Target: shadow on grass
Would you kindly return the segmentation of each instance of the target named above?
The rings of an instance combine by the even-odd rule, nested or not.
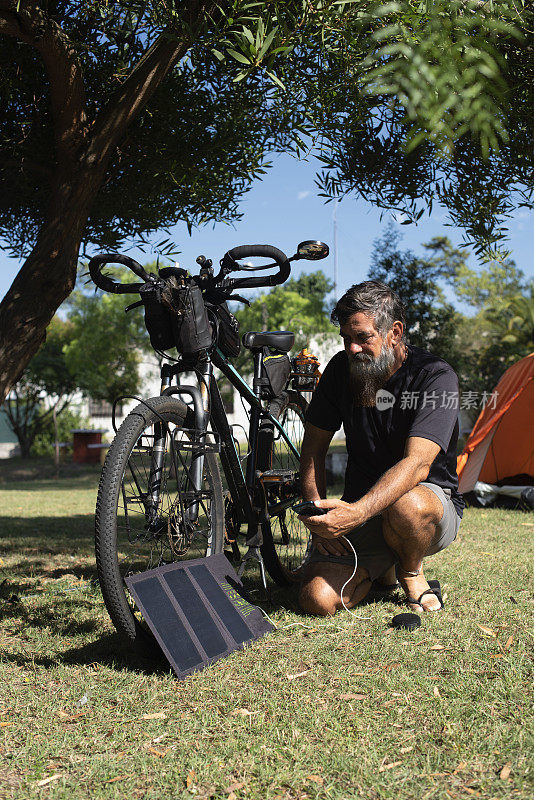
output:
[[[0,550],[3,556],[18,555],[27,558],[28,567],[38,567],[43,565],[46,556],[71,553],[75,551],[81,555],[94,553],[94,516],[90,514],[77,514],[68,516],[38,516],[31,518],[10,517],[4,516],[0,521]]]
[[[17,653],[3,654],[2,660],[23,667],[36,665],[48,668],[55,667],[60,664],[68,666],[85,666],[92,665],[109,667],[116,670],[125,670],[145,674],[162,674],[169,671],[170,667],[156,642],[153,649],[141,652],[132,648],[117,634],[106,634],[98,639],[85,645],[67,650],[54,656],[40,656]]]
[[[56,468],[55,464],[48,458],[35,458],[25,459],[16,457],[0,461],[0,490],[13,489],[32,490],[34,482],[45,481],[53,481],[57,488],[62,488],[62,484],[70,480],[86,479],[91,486],[97,484],[101,471],[101,464],[93,465],[79,464],[65,461]]]

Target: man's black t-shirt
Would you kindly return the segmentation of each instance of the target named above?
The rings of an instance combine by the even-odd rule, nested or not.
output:
[[[343,499],[352,502],[362,497],[386,471],[403,458],[406,442],[409,437],[422,437],[437,443],[441,449],[431,466],[427,481],[451,490],[451,498],[458,514],[462,516],[464,505],[462,497],[458,492],[458,481],[456,471],[456,447],[458,435],[458,417],[459,397],[457,377],[452,368],[442,359],[422,349],[408,345],[406,360],[377,394],[377,407],[364,407],[356,405],[351,395],[348,358],[344,351],[336,354],[327,365],[315,391],[305,419],[322,430],[335,431],[344,426],[348,456]]]

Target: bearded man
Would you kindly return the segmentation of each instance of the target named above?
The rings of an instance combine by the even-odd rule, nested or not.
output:
[[[332,314],[332,321],[339,324],[345,350],[331,358],[315,391],[307,413],[301,457],[301,477],[302,497],[328,512],[321,516],[299,517],[312,533],[313,550],[303,575],[299,601],[304,612],[331,616],[343,606],[340,592],[354,570],[354,554],[345,537],[352,543],[358,558],[358,570],[342,592],[346,608],[356,605],[373,589],[395,585],[398,577],[412,611],[437,611],[443,606],[439,592],[430,588],[423,571],[423,559],[446,548],[457,536],[464,506],[456,476],[456,446],[458,435],[458,380],[452,368],[441,358],[405,342],[405,309],[399,296],[386,285],[373,280],[352,286],[338,302]],[[343,424],[348,455],[343,498],[326,499],[325,459],[332,436]]]

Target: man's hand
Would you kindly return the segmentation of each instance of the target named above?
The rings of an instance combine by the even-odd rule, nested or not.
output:
[[[299,520],[311,531],[312,535],[322,539],[333,540],[349,532],[365,520],[356,503],[351,504],[339,499],[314,500],[315,505],[320,508],[329,509],[327,514],[316,516],[298,516]],[[331,553],[339,556],[346,553]]]
[[[313,548],[323,555],[341,556],[353,555],[353,552],[343,539],[325,539],[315,535],[312,535],[312,542]]]

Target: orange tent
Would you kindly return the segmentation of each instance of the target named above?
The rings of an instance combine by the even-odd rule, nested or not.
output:
[[[501,480],[521,474],[526,474],[534,478],[534,352],[508,369],[500,379],[493,393],[496,401],[487,404],[479,416],[462,452],[457,459],[457,471],[459,479],[459,490],[464,493],[472,491],[477,481],[494,484]]]

